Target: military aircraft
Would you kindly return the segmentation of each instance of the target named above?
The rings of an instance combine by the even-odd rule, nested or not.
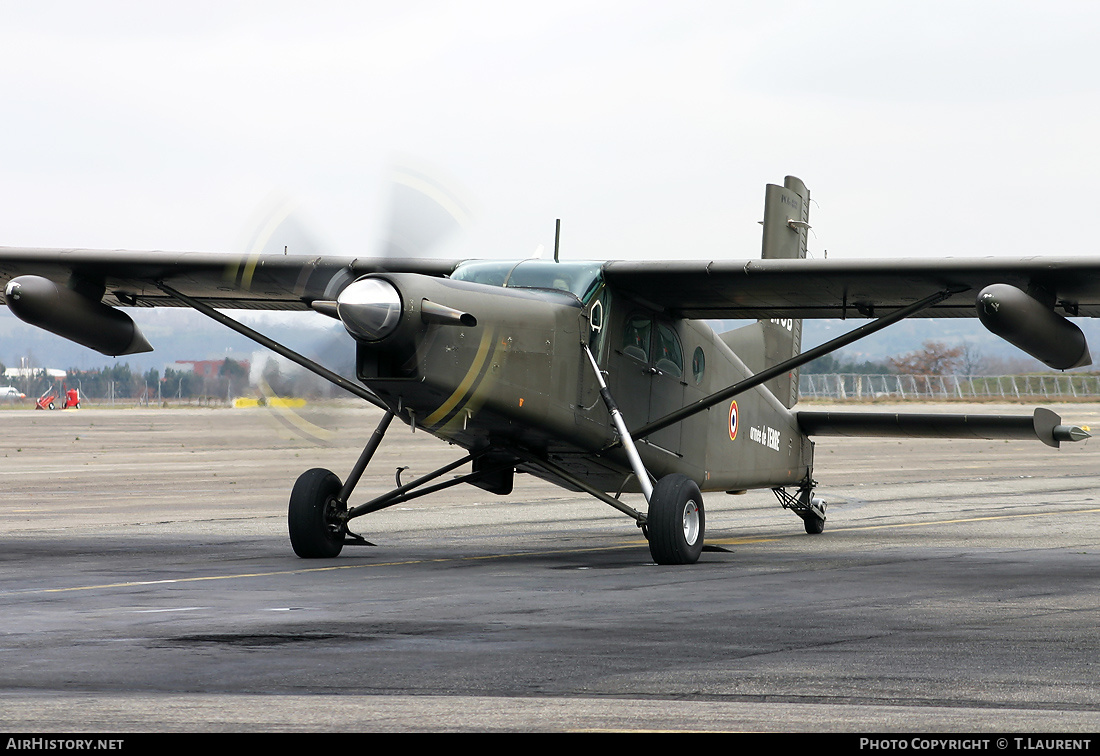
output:
[[[1100,260],[1041,257],[1025,259],[807,260],[809,192],[798,178],[766,187],[762,259],[581,262],[537,259],[498,261],[151,252],[0,248],[0,269],[7,306],[21,319],[108,355],[125,355],[153,348],[121,307],[189,306],[307,368],[385,411],[347,479],[321,468],[300,475],[289,498],[288,523],[293,550],[302,558],[335,558],[346,544],[367,542],[350,528],[352,519],[465,482],[501,496],[511,493],[517,471],[593,496],[633,519],[647,537],[653,559],[662,564],[694,564],[703,549],[706,520],[701,492],[736,492],[767,487],[803,521],[807,534],[823,532],[826,505],[814,496],[812,436],[832,434],[1037,439],[1052,447],[1090,435],[1045,408],[1023,416],[817,412],[797,410],[799,366],[907,317],[979,317],[989,329],[1054,368],[1067,369],[1092,363],[1084,335],[1066,316],[1100,317]],[[341,321],[355,346],[357,382],[346,379],[220,312],[234,308],[312,311]],[[355,506],[351,496],[394,418],[466,450],[455,461]],[[802,318],[867,318],[871,321],[815,349],[801,352]],[[703,321],[722,317],[755,321],[720,335]],[[647,505],[644,512],[622,501],[622,494],[641,492]],[[439,480],[468,464],[469,472]]]

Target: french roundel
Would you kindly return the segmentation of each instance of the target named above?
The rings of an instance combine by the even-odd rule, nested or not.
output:
[[[729,423],[729,431],[730,439],[732,440],[736,439],[738,427],[738,413],[737,402],[733,401],[730,406]]]

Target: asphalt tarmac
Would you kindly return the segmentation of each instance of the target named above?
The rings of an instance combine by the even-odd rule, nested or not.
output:
[[[261,409],[84,409],[77,411],[0,410],[0,730],[21,732],[308,731],[571,731],[1095,732],[1100,729],[1100,468],[1095,440],[1052,450],[1036,442],[820,439],[815,476],[829,505],[825,533],[811,537],[768,491],[706,496],[708,549],[694,567],[657,567],[633,522],[601,503],[519,475],[513,496],[501,498],[465,485],[355,521],[374,547],[348,548],[335,560],[305,561],[294,557],[286,533],[286,502],[295,478],[309,467],[328,467],[345,476],[376,423],[377,411],[348,403],[278,415]],[[356,504],[393,485],[395,467],[408,465],[405,480],[460,456],[460,450],[395,424],[354,498]],[[1057,406],[1067,420],[1100,428],[1100,404]],[[1029,412],[1028,408],[950,406],[947,411]]]

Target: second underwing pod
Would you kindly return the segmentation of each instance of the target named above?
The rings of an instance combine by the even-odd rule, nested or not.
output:
[[[979,293],[976,303],[978,317],[986,328],[1051,367],[1062,370],[1088,365],[1092,362],[1086,339],[1080,328],[1020,289],[1008,284],[991,284]]]
[[[22,320],[109,356],[115,356],[152,351],[152,347],[131,318],[121,311],[41,276],[25,275],[10,280],[4,290],[4,298],[10,310]]]

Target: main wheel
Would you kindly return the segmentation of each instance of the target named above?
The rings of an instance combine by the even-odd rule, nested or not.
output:
[[[314,468],[303,473],[297,480],[291,494],[288,512],[288,523],[290,538],[295,554],[302,558],[334,558],[342,551],[347,526],[340,517],[346,510],[346,504],[336,500],[342,485],[336,474],[326,469]]]
[[[701,553],[704,541],[705,517],[702,498],[698,487],[692,480],[681,474],[671,474],[660,479],[654,488],[649,504],[647,526],[651,555],[657,564],[691,564],[697,561]]]

